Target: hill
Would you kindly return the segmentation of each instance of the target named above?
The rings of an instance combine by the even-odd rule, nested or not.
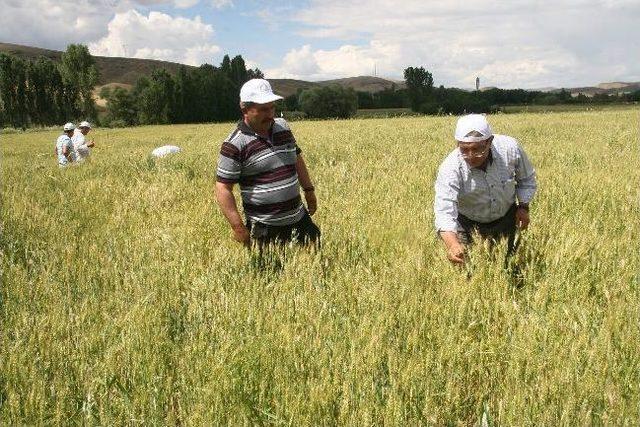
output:
[[[94,56],[100,75],[98,91],[102,85],[120,85],[126,87],[134,84],[140,76],[149,75],[156,69],[164,69],[174,75],[182,64],[166,61],[132,58]],[[371,76],[360,76],[315,82],[291,79],[269,79],[276,93],[286,96],[294,94],[299,90],[319,86],[334,84],[362,91],[375,93],[393,87],[404,88],[404,83]],[[609,83],[601,83],[595,86],[567,88],[574,96],[580,93],[590,96],[601,93],[612,94],[640,90],[640,82],[611,82]],[[41,55],[56,61],[60,60],[62,52],[58,51],[6,43],[0,43],[0,53],[5,52],[25,59],[34,60]],[[548,87],[537,90],[547,92],[559,92],[559,88]],[[490,88],[481,88],[485,90]]]
[[[100,75],[98,86],[110,85],[116,83],[122,85],[134,85],[139,77],[145,75],[150,75],[154,69],[163,69],[174,75],[182,64],[166,61],[132,58],[94,56]],[[321,85],[337,84],[343,86],[353,88],[360,91],[376,92],[389,88],[394,84],[403,86],[404,84],[376,77],[362,76],[318,82],[313,82],[291,79],[268,79],[276,92],[284,96],[294,94],[299,90]],[[42,55],[54,61],[60,61],[62,52],[58,51],[6,43],[0,43],[0,52],[6,53],[29,60],[35,60]],[[193,66],[185,65],[189,68]]]

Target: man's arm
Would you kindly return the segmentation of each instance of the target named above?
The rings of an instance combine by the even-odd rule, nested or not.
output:
[[[242,244],[249,245],[250,241],[250,235],[239,214],[233,192],[233,184],[228,183],[216,182],[215,190],[216,198],[222,212],[231,226],[233,233],[233,238]]]
[[[70,163],[72,161],[71,154],[69,148],[67,144],[63,144],[62,147],[62,153],[65,157]]]
[[[299,182],[303,189],[309,215],[313,215],[317,209],[317,200],[315,194],[315,190],[312,182],[305,162],[302,156],[302,154],[298,154],[296,164],[296,169],[298,176]]]
[[[519,207],[516,211],[516,225],[522,229],[526,229],[530,223],[529,210],[529,204],[533,198],[537,188],[535,168],[534,169],[525,152],[519,144],[518,146],[518,159],[515,172],[516,180],[516,194],[518,201]]]
[[[457,235],[458,224],[457,221],[458,212],[457,201],[460,187],[459,178],[456,172],[451,166],[444,163],[439,170],[435,185],[435,197],[434,206],[435,226],[446,247],[448,259],[453,263],[458,264],[464,263],[464,247],[460,242]]]
[[[459,241],[456,231],[440,231],[439,234],[445,244],[447,251],[447,256],[450,261],[455,264],[464,264],[464,254],[465,250],[463,245]]]

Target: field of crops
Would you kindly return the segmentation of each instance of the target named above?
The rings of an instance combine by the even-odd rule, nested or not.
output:
[[[640,224],[639,203],[640,161],[639,110],[501,115],[490,117],[495,132],[518,137],[537,169],[539,189],[531,210],[532,223],[517,253],[523,276],[517,286],[501,264],[501,253],[491,254],[480,244],[471,251],[472,276],[449,265],[433,230],[433,184],[438,165],[453,145],[454,116],[291,123],[318,190],[319,210],[314,218],[323,231],[322,252],[290,249],[264,262],[231,240],[229,228],[212,199],[217,153],[232,125],[190,125],[92,131],[96,141],[92,163],[59,171],[53,156],[55,132],[1,135],[0,336],[0,424],[181,425],[472,425],[484,419],[488,425],[636,425],[640,423]],[[161,161],[148,158],[151,149],[163,144],[180,145],[184,152]]]

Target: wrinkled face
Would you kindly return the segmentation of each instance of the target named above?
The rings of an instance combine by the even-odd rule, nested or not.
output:
[[[253,104],[250,106],[243,108],[242,112],[243,112],[245,122],[253,129],[257,132],[267,132],[271,127],[274,120],[275,110],[275,103],[273,102],[263,104]]]
[[[458,141],[458,148],[462,156],[470,167],[478,167],[484,164],[487,159],[490,152],[493,136],[483,141],[475,142],[462,142]]]
[[[80,127],[82,128],[79,128],[81,132],[83,135],[87,135],[90,132],[91,128],[84,127]]]

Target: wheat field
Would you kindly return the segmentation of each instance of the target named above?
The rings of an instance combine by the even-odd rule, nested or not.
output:
[[[532,226],[522,234],[517,260],[522,272],[517,284],[502,263],[503,247],[491,253],[481,244],[470,250],[470,274],[450,266],[433,230],[433,186],[437,167],[453,146],[454,117],[426,117],[290,123],[314,179],[320,208],[314,218],[324,234],[321,252],[290,248],[262,260],[232,241],[229,228],[214,202],[213,191],[219,146],[234,124],[164,126],[92,131],[96,141],[91,163],[59,171],[52,152],[57,131],[0,135],[1,159],[0,424],[7,425],[538,425],[638,425],[640,421],[640,171],[639,109],[608,111],[490,116],[494,131],[519,138],[537,170],[539,190],[531,208]],[[165,143],[181,146],[184,152],[158,161],[149,157],[150,150]]]

